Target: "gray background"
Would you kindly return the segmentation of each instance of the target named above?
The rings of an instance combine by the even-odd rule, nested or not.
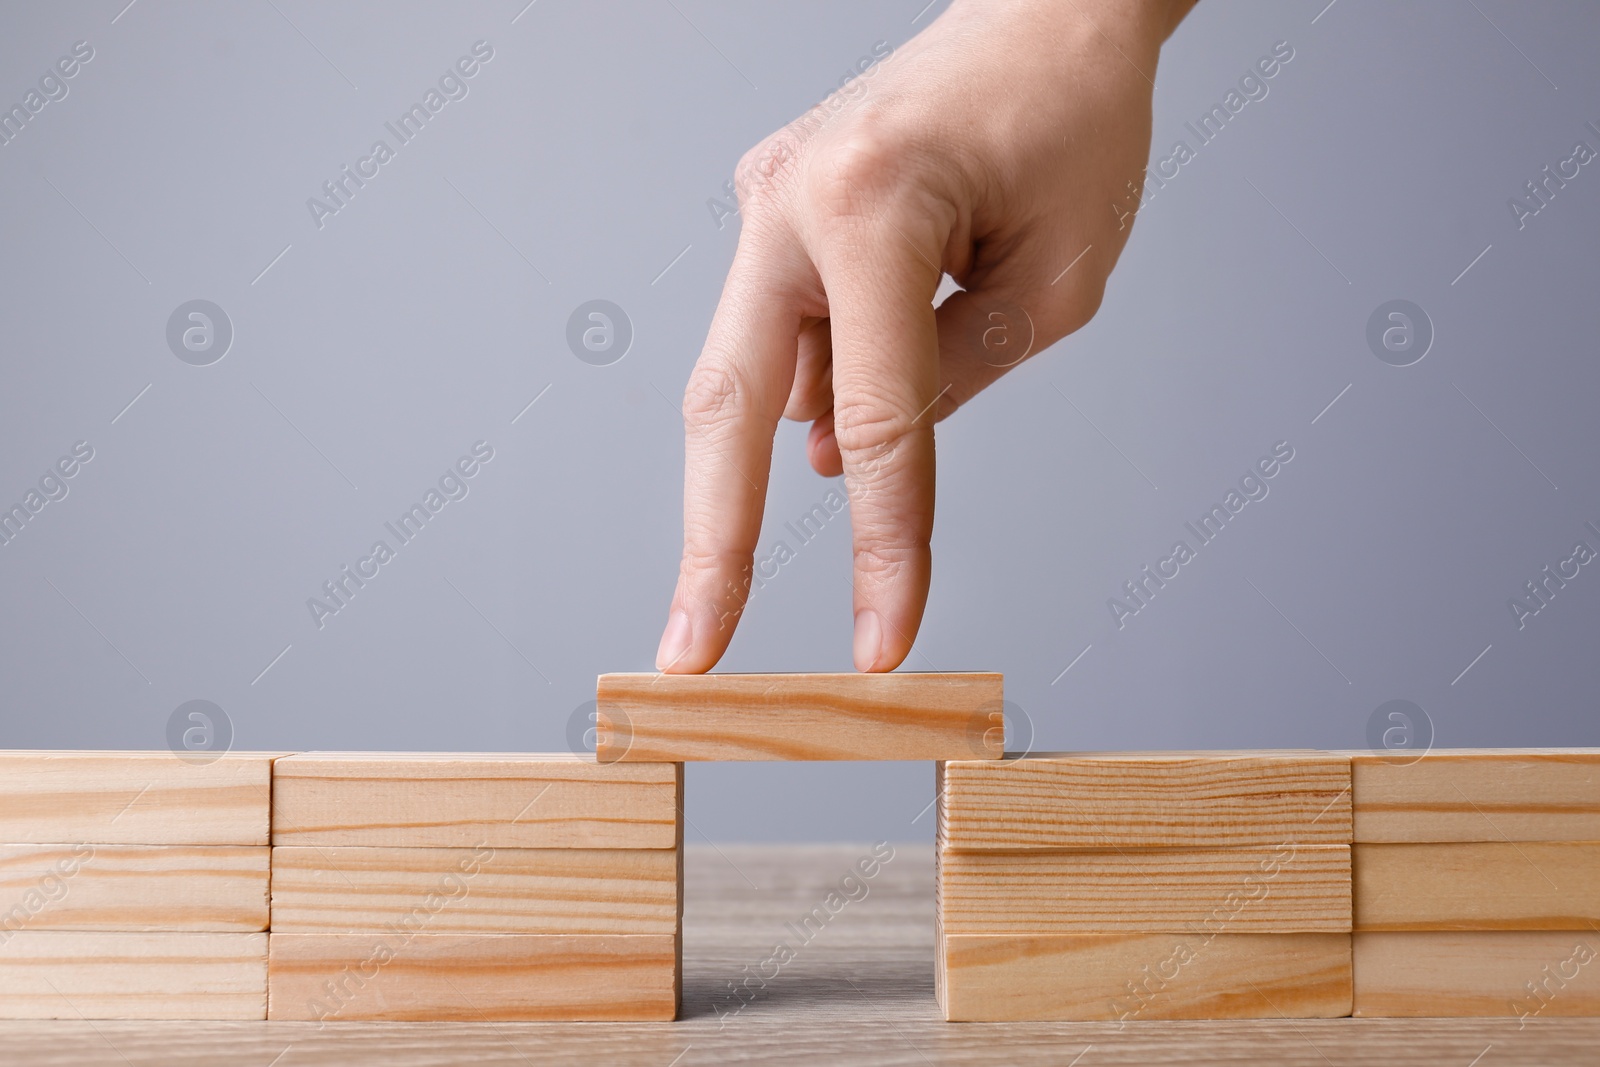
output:
[[[215,701],[233,720],[236,748],[559,750],[599,671],[649,669],[677,569],[682,459],[680,397],[738,237],[708,210],[745,148],[822,97],[880,39],[897,46],[936,15],[919,0],[771,5],[707,0],[451,4],[105,3],[0,7],[0,99],[9,107],[78,39],[96,56],[0,155],[1,504],[9,508],[79,439],[96,455],[0,554],[0,747],[162,747],[172,709],[193,698]],[[1374,708],[1399,697],[1426,709],[1440,745],[1600,745],[1600,567],[1589,566],[1520,631],[1506,602],[1600,521],[1595,410],[1600,164],[1590,164],[1519,232],[1506,201],[1581,139],[1600,150],[1600,10],[1591,5],[1311,3],[1203,3],[1167,45],[1157,77],[1154,143],[1159,157],[1279,39],[1295,58],[1143,211],[1098,318],[941,426],[936,577],[911,669],[996,669],[1042,748],[1363,747]],[[928,837],[932,771],[926,764],[694,766],[690,838],[773,840]],[[849,670],[848,534],[841,516],[757,595],[722,670]],[[1119,631],[1105,603],[1281,439],[1296,456],[1215,542]],[[321,631],[305,604],[480,438],[496,458]],[[495,58],[320,231],[305,205],[480,38]],[[780,430],[763,553],[829,488],[803,462],[803,426]],[[1369,314],[1395,297],[1421,304],[1437,332],[1426,359],[1402,369],[1378,361],[1364,339]],[[564,342],[569,313],[597,297],[623,306],[636,333],[626,358],[603,368],[580,363]],[[166,346],[168,315],[196,297],[225,308],[237,335],[220,363],[191,367]]]

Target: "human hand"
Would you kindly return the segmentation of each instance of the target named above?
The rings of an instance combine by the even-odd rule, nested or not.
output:
[[[851,507],[854,561],[854,662],[858,671],[892,671],[910,652],[929,591],[934,503],[934,426],[1019,362],[1088,322],[1129,233],[1128,197],[1136,201],[1149,148],[1151,97],[1159,46],[1191,4],[1182,0],[957,0],[931,26],[847,88],[746,153],[735,173],[743,228],[719,306],[685,393],[686,459],[683,558],[656,667],[675,674],[707,671],[722,657],[747,599],[779,417],[810,421],[808,460],[824,477],[844,474]],[[935,309],[931,300],[945,272],[964,288]]]

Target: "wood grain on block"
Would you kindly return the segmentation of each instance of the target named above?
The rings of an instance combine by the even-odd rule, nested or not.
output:
[[[1353,935],[1355,986],[1353,1014],[1368,1017],[1475,1017],[1600,1016],[1600,934],[1590,930],[1579,932],[1528,931],[1422,932],[1363,932]]]
[[[777,674],[668,675],[649,673],[600,675],[597,691],[597,750],[600,761],[913,760],[997,758],[1003,753],[1003,676],[997,673]]]
[[[676,944],[672,935],[459,935],[443,934],[331,935],[271,934],[269,1017],[274,1020],[360,1021],[660,1021],[675,1019],[677,1008]]]
[[[22,930],[223,931],[250,932],[268,929],[269,847],[263,846],[111,845],[28,845],[0,845],[0,932]]]
[[[280,846],[272,849],[272,930],[284,933],[353,933],[387,929],[391,925],[434,933],[623,934],[676,934],[678,919],[678,856],[673,849],[474,849]]]
[[[267,845],[272,754],[229,753],[204,763],[181,759],[171,752],[21,751],[0,751],[0,842],[53,844],[67,842],[195,845]]]
[[[670,763],[601,765],[591,757],[566,754],[545,755],[366,753],[309,753],[277,760],[274,773],[272,838],[275,845],[359,845],[413,847],[570,848],[673,848],[678,836],[680,769]]]
[[[1089,934],[1018,936],[946,934],[940,949],[944,987],[940,995],[948,1021],[1114,1021],[1198,1019],[1331,1018],[1349,1015],[1352,1001],[1351,943],[1349,934],[1318,933],[1265,934],[1229,933],[1215,935],[1175,934]]]
[[[0,936],[0,1019],[221,1019],[260,1020],[266,1017],[268,934],[96,932],[26,930]]]
[[[1350,764],[1348,757],[1312,751],[1255,752],[1047,753],[997,761],[950,761],[939,768],[939,840],[943,849],[988,849],[1128,847],[1232,848],[1282,843],[1339,845],[1351,843]]]
[[[1360,844],[1353,848],[1354,928],[1358,930],[1600,930],[1600,844],[1580,842],[1501,842],[1401,843]]]
[[[684,763],[675,763],[679,804],[675,843],[676,879],[676,909],[674,931],[674,973],[673,996],[675,1006],[681,1007],[682,1000],[683,952],[683,924],[685,897],[685,853],[684,830],[686,819],[683,812],[684,782]]]
[[[1112,932],[1164,932],[1197,929],[1213,932],[1348,932],[1351,928],[1350,846],[1282,846],[1234,850],[1100,850],[1069,852],[950,852],[940,855],[939,912],[945,933],[1024,934]]]
[[[1434,750],[1415,758],[1391,754],[1352,752],[1355,840],[1361,842],[1538,841],[1600,841],[1600,749],[1489,749],[1481,750]]]

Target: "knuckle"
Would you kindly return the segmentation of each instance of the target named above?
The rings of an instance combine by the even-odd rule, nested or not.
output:
[[[1102,299],[1106,298],[1106,274],[1108,267],[1104,267],[1091,249],[1082,252],[1083,262],[1071,273],[1077,276],[1051,290],[1046,286],[1040,286],[1040,293],[1049,295],[1040,302],[1048,322],[1046,329],[1052,338],[1062,338],[1085,327],[1099,310]]]
[[[680,568],[680,574],[689,590],[705,591],[706,580],[713,580],[721,576],[737,576],[748,572],[750,568],[750,554],[731,547],[717,545],[713,543],[699,543],[691,539],[685,543]],[[708,591],[714,595],[724,592],[712,584]]]
[[[859,402],[839,408],[835,416],[835,435],[841,454],[847,461],[871,468],[882,463],[885,457],[892,457],[914,429],[912,416],[896,410],[889,404]]]
[[[854,561],[857,571],[875,581],[892,582],[920,567],[929,550],[929,540],[915,539],[908,534],[894,539],[886,535],[868,534],[859,539],[854,549]]]
[[[733,420],[742,408],[749,393],[736,369],[720,363],[702,360],[691,374],[685,389],[683,401],[683,414],[686,424],[697,430],[710,431]]]
[[[1089,323],[1097,313],[1102,303],[1105,290],[1105,280],[1099,274],[1085,276],[1080,282],[1069,289],[1054,309],[1054,333],[1058,336],[1065,336],[1075,332]]]
[[[808,195],[812,203],[827,217],[848,217],[868,213],[900,184],[906,165],[906,154],[900,139],[886,130],[858,126],[842,134],[819,151],[814,165],[808,168]]]
[[[791,182],[798,169],[804,139],[799,131],[791,125],[763,140],[744,154],[735,168],[734,186],[742,209],[752,207],[758,210],[776,198],[779,191]]]

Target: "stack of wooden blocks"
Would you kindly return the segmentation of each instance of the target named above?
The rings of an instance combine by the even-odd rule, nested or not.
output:
[[[274,773],[269,1018],[329,1020],[671,1020],[677,1015],[681,971],[682,764],[652,762],[610,767],[579,756],[374,754],[298,754],[275,761]]]
[[[161,753],[0,753],[0,841],[0,901],[19,901],[0,917],[0,1017],[350,1020],[671,1020],[678,1011],[681,972],[682,765],[665,762],[607,766],[576,755],[230,754],[201,765]]]
[[[1359,1016],[1600,1016],[1600,750],[1435,750],[1412,762],[1390,754],[1354,753],[1354,845],[1355,1014]]]
[[[1600,1014],[1600,877],[1600,749],[1435,751],[1423,754],[1368,752],[1045,754],[996,761],[958,761],[939,765],[937,993],[948,1019],[973,1021],[1300,1018],[1343,1016],[1531,1017]]]
[[[263,1019],[267,1000],[270,755],[231,754],[200,766],[183,762],[168,753],[0,752],[0,880],[0,1018]]]
[[[948,1019],[970,1021],[1318,1017],[1347,1016],[1351,1007],[1350,759],[1318,752],[1048,754],[998,761],[956,761],[939,765],[937,993]]]

